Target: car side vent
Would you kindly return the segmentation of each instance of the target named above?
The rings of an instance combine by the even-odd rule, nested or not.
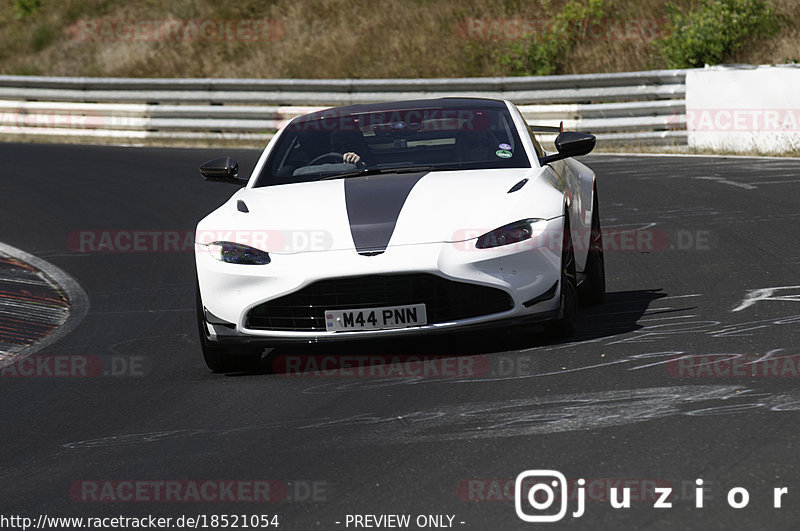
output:
[[[237,203],[237,210],[244,213],[249,213],[249,210],[246,204],[243,200],[238,200]]]
[[[512,193],[517,191],[523,187],[528,181],[527,177],[518,182],[513,186],[509,189],[507,193]]]

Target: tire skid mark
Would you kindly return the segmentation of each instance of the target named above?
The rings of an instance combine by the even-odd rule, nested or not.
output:
[[[353,415],[314,417],[240,426],[214,427],[189,427],[152,432],[111,434],[99,438],[62,443],[61,447],[69,450],[90,449],[101,447],[159,443],[173,440],[199,437],[215,439],[241,435],[246,432],[270,433],[274,431],[297,430],[322,431],[347,425],[352,431],[350,440],[340,440],[336,443],[354,447],[366,444],[381,445],[513,437],[593,430],[668,418],[734,415],[741,411],[755,409],[770,412],[799,411],[800,395],[797,391],[766,393],[745,386],[729,385],[682,385],[550,395],[523,399],[473,402],[435,406],[428,410],[401,410],[391,415],[368,411]],[[319,444],[329,444],[330,438],[313,438]]]

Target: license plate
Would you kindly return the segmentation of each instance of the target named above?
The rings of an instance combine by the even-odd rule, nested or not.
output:
[[[427,324],[427,320],[425,304],[408,305],[361,309],[325,310],[326,331],[372,330],[400,328]]]

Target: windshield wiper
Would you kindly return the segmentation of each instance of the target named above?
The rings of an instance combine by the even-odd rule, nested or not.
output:
[[[447,168],[439,168],[435,166],[427,165],[425,166],[391,167],[389,168],[378,168],[366,169],[354,172],[350,172],[325,176],[317,180],[329,180],[343,178],[383,174],[389,174],[410,173],[443,169]]]

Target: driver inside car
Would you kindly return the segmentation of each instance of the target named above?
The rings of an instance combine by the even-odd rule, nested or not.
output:
[[[360,133],[356,132],[336,131],[331,134],[331,152],[342,153],[343,157],[342,163],[349,163],[355,165],[360,168],[366,167],[367,163],[365,159],[369,150]],[[363,157],[359,153],[365,155]]]

